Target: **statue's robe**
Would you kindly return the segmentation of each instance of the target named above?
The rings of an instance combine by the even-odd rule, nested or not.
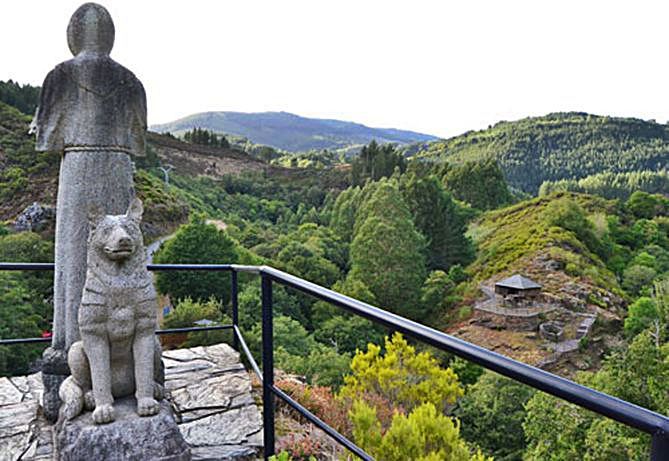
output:
[[[40,102],[35,121],[37,136],[36,150],[62,153],[58,189],[55,246],[54,313],[53,348],[66,351],[79,338],[78,311],[85,279],[89,212],[93,207],[112,215],[123,214],[134,196],[132,155],[143,156],[145,151],[146,111],[146,97],[141,82],[128,70],[104,54],[82,53],[76,57],[59,65],[48,74],[42,87]]]

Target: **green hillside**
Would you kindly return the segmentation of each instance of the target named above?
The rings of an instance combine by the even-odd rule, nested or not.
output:
[[[580,178],[603,172],[623,172],[664,169],[669,162],[669,128],[662,124],[630,118],[620,118],[577,113],[555,113],[540,117],[533,117],[511,122],[500,122],[485,130],[473,131],[445,140],[429,143],[416,154],[419,158],[440,159],[458,162],[491,157],[498,161],[510,186],[535,195],[544,181]]]
[[[50,203],[55,202],[55,185],[59,160],[57,156],[44,153],[39,153],[34,150],[34,137],[28,134],[29,125],[31,117],[24,114],[15,108],[0,101],[0,219],[7,219],[14,216],[26,206],[35,201]]]
[[[151,126],[152,130],[163,133],[179,134],[197,127],[224,134],[230,134],[247,138],[255,144],[261,144],[292,152],[327,149],[332,150],[364,145],[375,139],[378,143],[391,143],[406,144],[437,139],[433,136],[404,130],[393,129],[371,128],[357,123],[335,120],[307,118],[285,112],[242,113],[238,112],[206,112],[191,115],[169,123]]]
[[[477,246],[477,258],[467,269],[476,285],[490,279],[499,279],[518,272],[530,275],[556,296],[564,295],[564,287],[559,284],[567,277],[589,284],[589,290],[594,296],[600,289],[619,296],[622,292],[615,275],[606,263],[611,257],[611,250],[602,242],[600,237],[608,236],[609,231],[606,218],[620,213],[616,203],[592,196],[566,193],[557,193],[545,197],[524,201],[510,207],[486,213],[471,225],[469,233]],[[548,275],[555,276],[556,272],[545,268],[547,261],[555,261],[551,266],[560,268],[561,275],[568,275],[551,281]],[[582,220],[578,226],[571,223],[577,221],[570,212]],[[597,221],[600,225],[596,233],[594,224],[590,221]],[[579,210],[584,215],[578,216]]]
[[[609,167],[650,172],[600,180],[606,184],[621,184],[618,199],[560,191],[513,203],[496,161],[451,163],[409,162],[392,150],[369,143],[349,168],[284,168],[260,160],[241,150],[215,145],[198,145],[150,132],[146,157],[137,160],[136,188],[145,205],[144,232],[149,239],[171,235],[153,256],[156,263],[213,263],[266,264],[439,329],[496,352],[538,366],[667,415],[669,408],[669,356],[667,317],[669,310],[669,198],[638,191],[666,178],[653,176],[664,145],[664,126],[638,121],[564,114],[500,125],[429,146],[421,156],[479,160],[490,154],[509,173],[509,164],[518,167],[516,186],[534,187],[557,174],[580,176]],[[412,425],[423,424],[426,432],[452,427],[443,434],[445,446],[458,446],[463,459],[482,461],[475,449],[504,460],[545,460],[544,446],[557,451],[553,459],[582,459],[583,448],[606,456],[585,458],[599,461],[615,459],[620,447],[630,447],[624,459],[648,459],[648,441],[636,433],[600,432],[600,420],[548,399],[447,354],[433,355],[396,334],[384,341],[387,331],[290,288],[274,288],[275,367],[306,380],[277,380],[277,385],[379,459],[412,459],[431,444],[406,441]],[[53,256],[52,232],[16,232],[10,223],[18,211],[35,200],[53,206],[59,155],[35,153],[33,138],[27,134],[30,117],[0,101],[0,220],[0,261],[49,261]],[[199,274],[175,271],[158,277],[157,289],[172,300],[174,309],[161,321],[164,328],[181,328],[203,319],[229,324],[232,309],[229,273]],[[34,337],[51,330],[52,274],[0,273],[0,338]],[[562,325],[565,342],[544,338],[536,328],[493,319],[496,307],[489,304],[494,281],[518,272],[543,285],[537,321]],[[259,279],[241,275],[238,297],[240,326],[252,354],[260,357],[262,332]],[[0,375],[27,374],[43,347],[30,344],[21,348],[0,347]],[[227,332],[190,334],[184,346],[206,345],[223,341]],[[583,422],[564,444],[551,441],[576,418]],[[543,175],[520,184],[524,163]],[[517,165],[489,153],[507,152],[514,145]],[[586,319],[592,328],[586,336],[576,336]],[[382,447],[369,445],[369,426]],[[311,432],[303,433],[294,443],[310,442]],[[291,437],[299,426],[288,423],[286,431]],[[158,167],[172,167],[167,181]],[[399,456],[387,456],[386,446]]]

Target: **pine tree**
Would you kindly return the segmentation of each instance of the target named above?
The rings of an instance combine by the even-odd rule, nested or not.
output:
[[[438,269],[447,270],[454,264],[466,265],[473,258],[473,248],[471,243],[465,235],[466,229],[466,222],[449,193],[445,191],[443,187],[435,176],[420,178],[412,174],[408,180],[404,181],[402,189],[403,195],[413,215],[414,222],[417,228],[426,238],[428,242],[428,265],[430,269]]]
[[[369,179],[376,181],[385,177],[390,177],[397,167],[402,173],[406,168],[406,163],[401,153],[397,152],[393,145],[387,144],[380,146],[376,141],[372,140],[369,145],[363,147],[359,155],[352,163],[352,183],[355,185],[362,185]]]
[[[365,284],[374,295],[380,305],[402,315],[416,318],[419,311],[420,289],[426,276],[425,260],[424,256],[425,240],[415,228],[410,213],[399,192],[396,185],[389,182],[382,182],[372,196],[361,208],[358,214],[354,236],[350,251],[351,269],[348,276]]]
[[[510,203],[512,198],[503,174],[495,159],[487,159],[480,161],[472,161],[453,167],[448,167],[443,177],[443,182],[447,190],[451,192],[458,199],[469,203],[472,207],[483,210],[494,209]]]

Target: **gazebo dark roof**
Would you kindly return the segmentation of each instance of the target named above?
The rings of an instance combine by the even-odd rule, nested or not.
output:
[[[526,277],[517,274],[508,278],[496,283],[495,286],[520,290],[542,289],[541,285]]]

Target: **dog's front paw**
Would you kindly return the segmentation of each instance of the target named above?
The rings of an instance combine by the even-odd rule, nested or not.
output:
[[[159,410],[159,406],[158,402],[154,399],[149,397],[138,398],[137,405],[137,413],[141,416],[149,416],[157,414]]]
[[[93,419],[96,424],[103,424],[111,422],[115,420],[114,409],[112,404],[103,404],[97,405],[93,413]]]

